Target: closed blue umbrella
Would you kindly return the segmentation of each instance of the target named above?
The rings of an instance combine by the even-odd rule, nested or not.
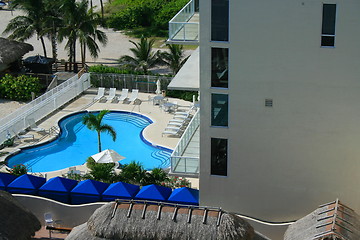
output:
[[[147,200],[160,201],[166,201],[170,195],[172,191],[171,188],[166,187],[153,184],[152,185],[148,185],[141,188],[139,192],[136,196],[135,199]]]
[[[137,193],[139,192],[140,188],[139,186],[126,183],[122,182],[117,182],[112,184],[103,192],[102,196],[102,200],[105,201],[112,201],[116,199],[130,199],[134,198]]]
[[[183,187],[183,188],[174,189],[172,193],[168,199],[169,202],[177,203],[182,204],[190,205],[194,205],[198,206],[199,204],[199,190],[193,189],[187,187]]]
[[[40,187],[38,192],[39,196],[45,197],[51,199],[61,202],[66,203],[70,203],[70,191],[76,186],[78,182],[75,180],[59,177],[54,177],[47,181],[44,185]]]
[[[85,180],[80,182],[79,182],[77,186],[73,188],[73,189],[70,194],[72,204],[81,204],[95,202],[101,201],[101,196],[104,191],[108,188],[109,184],[92,180]]]
[[[26,174],[23,175],[18,177],[8,185],[7,191],[11,193],[27,194],[36,195],[38,194],[38,190],[44,183],[45,185],[46,179],[44,178]]]
[[[11,174],[5,173],[0,172],[0,190],[5,190],[5,191],[7,190],[7,186],[14,180],[18,177],[16,176]]]

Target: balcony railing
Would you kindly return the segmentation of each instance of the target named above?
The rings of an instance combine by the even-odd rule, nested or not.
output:
[[[199,26],[198,13],[194,11],[196,10],[195,4],[195,0],[191,0],[170,20],[169,25],[169,37],[168,41],[171,42],[192,43],[197,44],[199,37]]]
[[[199,156],[195,157],[196,156],[183,156],[187,147],[192,139],[195,133],[198,129],[200,124],[200,115],[198,110],[195,114],[181,138],[171,156],[171,172],[174,173],[195,174],[199,174]]]

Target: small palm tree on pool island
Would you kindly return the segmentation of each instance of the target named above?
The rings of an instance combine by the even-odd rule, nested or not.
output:
[[[102,120],[105,114],[106,114],[110,111],[108,110],[103,110],[98,113],[100,114],[92,114],[90,113],[84,116],[82,120],[82,123],[87,126],[90,130],[96,131],[98,136],[98,148],[100,153],[101,151],[101,137],[100,137],[102,132],[106,132],[110,134],[114,142],[116,139],[116,133],[113,127],[107,124],[102,124]]]

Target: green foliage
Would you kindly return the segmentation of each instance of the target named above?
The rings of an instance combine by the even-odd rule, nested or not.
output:
[[[145,182],[146,176],[146,171],[143,167],[141,163],[133,161],[131,163],[122,165],[120,166],[121,172],[117,177],[118,180],[121,181],[132,184],[136,184],[141,185]]]
[[[119,60],[119,63],[124,65],[131,69],[133,69],[137,71],[143,71],[144,75],[149,73],[149,69],[159,64],[161,64],[160,51],[158,50],[157,52],[153,52],[153,47],[155,40],[153,39],[149,39],[145,37],[141,37],[140,42],[135,42],[131,40],[128,40],[135,46],[134,48],[130,48],[130,52],[131,50],[133,56],[127,55],[122,56]]]
[[[173,90],[168,90],[166,93],[167,96],[170,97],[174,98],[178,98],[182,99],[186,101],[192,101],[193,97],[193,95],[195,95],[195,99],[199,98],[198,97],[198,92],[191,91]]]
[[[143,72],[137,71],[135,71],[131,69],[124,69],[115,67],[111,67],[103,65],[93,65],[95,66],[90,66],[88,71],[90,72],[99,73],[109,73],[126,74],[134,74],[139,75],[143,74]]]
[[[115,182],[114,181],[115,174],[114,169],[115,163],[96,163],[95,161],[90,164],[86,165],[90,168],[90,173],[86,175],[87,180],[88,179],[92,179],[98,181],[109,183]]]
[[[191,187],[191,185],[190,181],[184,178],[179,177],[175,176],[172,176],[162,183],[160,184],[163,186],[165,186],[173,189],[177,188],[186,187]]]
[[[102,124],[102,120],[105,114],[106,114],[110,111],[108,110],[101,110],[97,115],[90,113],[84,116],[83,115],[82,123],[87,126],[89,130],[95,131],[97,132],[98,140],[98,149],[100,153],[101,151],[101,133],[104,132],[110,134],[114,142],[116,139],[116,133],[113,127],[107,124]]]
[[[22,75],[21,75],[17,77],[12,76],[12,75],[7,74],[2,78],[0,80],[0,94],[2,98],[11,99],[9,100],[26,101],[31,100],[31,92],[34,92],[36,96],[40,93],[41,85],[38,78]]]
[[[9,172],[14,175],[19,176],[26,174],[27,174],[28,170],[28,169],[25,165],[21,164],[17,164],[19,165],[14,165],[12,169]]]
[[[14,138],[10,138],[6,140],[0,145],[0,148],[9,147],[13,146],[14,144]]]
[[[189,0],[119,0],[117,1],[112,1],[108,7],[107,7],[109,14],[107,21],[107,25],[112,28],[124,30],[125,29],[139,29],[143,28],[143,33],[148,32],[149,29],[158,36],[163,36],[168,27],[168,23],[171,19]],[[142,34],[147,37],[152,35]]]
[[[162,182],[167,181],[169,179],[167,174],[163,169],[159,168],[153,168],[151,172],[147,172],[145,179],[145,180],[143,183],[143,185],[148,185],[152,184],[161,185]]]
[[[63,177],[74,180],[79,181],[87,179],[88,178],[86,178],[80,174],[78,173],[77,173],[72,172],[68,173],[64,175],[63,176]]]

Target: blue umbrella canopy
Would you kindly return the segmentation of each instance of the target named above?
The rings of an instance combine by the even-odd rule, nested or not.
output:
[[[7,191],[13,193],[28,194],[32,194],[37,195],[39,187],[40,188],[44,183],[45,185],[46,179],[44,178],[26,174],[23,175],[18,177],[8,185],[8,187]]]
[[[11,174],[5,173],[0,172],[0,190],[6,190],[8,185],[14,180],[18,177],[16,176]]]
[[[187,187],[183,187],[183,188],[174,189],[172,193],[168,199],[169,202],[180,203],[178,204],[195,205],[199,206],[199,190],[193,189]]]
[[[101,200],[101,194],[108,188],[109,184],[92,180],[85,180],[80,182],[79,182],[77,186],[72,189],[71,194],[71,203],[74,204],[81,204],[85,203],[96,202]]]
[[[116,199],[130,199],[134,198],[137,193],[139,192],[140,188],[139,186],[126,183],[122,182],[117,182],[112,184],[103,192],[102,197],[103,201],[112,201]]]
[[[44,185],[39,188],[39,193],[38,191],[39,196],[41,196],[65,203],[69,203],[70,201],[70,191],[76,186],[78,182],[76,180],[68,179],[60,177],[54,177],[47,181]]]
[[[158,201],[166,201],[170,195],[172,191],[171,188],[166,187],[153,184],[152,185],[148,185],[141,188],[139,192],[136,196],[135,199],[149,200]]]

